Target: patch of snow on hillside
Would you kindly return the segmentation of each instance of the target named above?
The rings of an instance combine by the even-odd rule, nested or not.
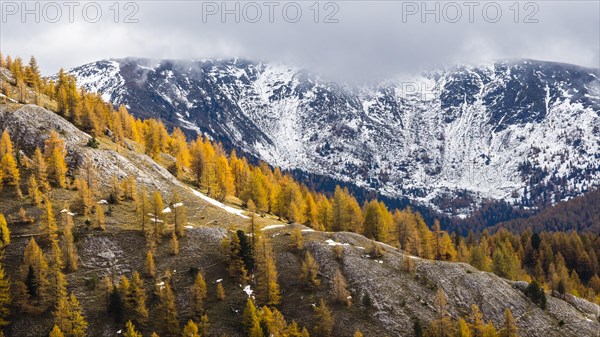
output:
[[[347,243],[343,243],[337,242],[331,239],[327,239],[325,242],[330,246],[339,246],[337,245],[344,246],[349,246],[349,244]]]
[[[261,231],[269,230],[279,228],[285,227],[287,225],[279,224],[277,225],[271,225],[261,228]]]
[[[245,211],[243,210],[226,205],[216,200],[211,198],[196,190],[192,188],[190,188],[190,189],[194,195],[199,197],[207,202],[212,205],[222,209],[228,212],[239,216],[243,218],[248,219],[249,217],[245,215]]]

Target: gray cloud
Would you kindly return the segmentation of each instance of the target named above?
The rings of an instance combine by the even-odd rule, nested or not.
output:
[[[572,63],[592,67],[600,67],[600,4],[596,1],[534,1],[528,6],[520,1],[518,17],[513,1],[477,2],[470,23],[468,2],[427,2],[426,7],[431,9],[438,4],[440,17],[437,23],[433,14],[428,14],[422,23],[420,2],[378,1],[348,1],[320,2],[318,15],[313,1],[290,2],[275,2],[273,23],[269,22],[269,2],[258,1],[249,6],[247,2],[228,2],[224,5],[231,9],[239,4],[240,22],[236,24],[234,14],[228,14],[222,23],[220,12],[214,15],[206,15],[206,10],[221,6],[221,2],[180,1],[176,2],[136,2],[138,23],[123,23],[127,12],[120,2],[118,23],[114,22],[114,11],[110,9],[112,2],[97,2],[102,9],[101,20],[96,23],[88,23],[82,16],[83,3],[75,8],[73,24],[69,22],[66,7],[62,7],[63,15],[58,23],[49,23],[41,17],[40,23],[35,23],[32,15],[27,16],[24,24],[19,15],[9,15],[6,1],[1,4],[6,21],[1,24],[0,47],[4,53],[25,57],[36,55],[45,73],[55,73],[61,66],[66,68],[101,59],[133,56],[155,58],[208,58],[239,57],[276,62],[286,62],[318,71],[328,76],[356,80],[368,80],[460,63],[477,63],[506,58],[531,58]],[[525,23],[527,16],[536,10],[536,23]],[[303,10],[298,22],[293,23],[296,6]],[[338,12],[329,19],[336,19],[338,23],[323,23],[336,8]],[[503,11],[497,22],[493,23],[496,6]],[[251,23],[256,15],[256,6],[263,11],[257,23]],[[463,12],[459,20],[454,20],[457,7]],[[406,15],[416,7],[419,12],[412,15]],[[87,13],[94,16],[93,3]],[[287,3],[287,17],[282,10]],[[45,4],[40,2],[41,14]],[[485,17],[484,6],[488,9]]]

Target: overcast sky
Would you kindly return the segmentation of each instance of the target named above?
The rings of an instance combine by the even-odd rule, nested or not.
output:
[[[69,22],[69,8],[62,2],[57,3],[62,13],[60,18],[56,18],[57,6],[39,1],[40,23],[35,23],[35,14],[27,14],[23,23],[21,1],[2,1],[0,47],[3,53],[25,57],[35,54],[44,74],[54,73],[61,67],[68,68],[101,59],[131,56],[154,58],[211,58],[238,57],[268,61],[289,63],[333,76],[372,79],[459,63],[472,64],[506,58],[529,58],[564,62],[599,68],[600,60],[600,1],[587,1],[546,1],[520,2],[515,6],[513,1],[481,2],[427,2],[427,8],[422,7],[422,2],[374,1],[293,2],[259,1],[253,3],[229,1],[223,9],[221,2],[179,1],[132,2],[127,8],[122,1],[117,10],[112,1],[87,4],[81,1],[73,11],[73,22]],[[239,15],[239,24],[233,13],[221,16],[225,8]],[[28,2],[28,9],[35,9],[36,2]],[[433,10],[423,18],[421,14],[427,9]],[[100,16],[95,14],[98,7],[103,11]],[[139,22],[124,23],[129,19]]]

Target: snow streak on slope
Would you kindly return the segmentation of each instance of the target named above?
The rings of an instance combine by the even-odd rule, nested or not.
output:
[[[197,190],[190,188],[191,192],[196,196],[197,196],[211,204],[228,212],[239,216],[248,219],[249,217],[245,215],[245,211],[240,209],[229,206],[209,197],[202,193],[197,191]]]

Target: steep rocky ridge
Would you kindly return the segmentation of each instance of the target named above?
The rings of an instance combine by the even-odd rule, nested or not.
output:
[[[128,58],[95,62],[69,70],[86,89],[98,92],[115,105],[124,104],[136,115],[159,117],[169,125],[183,127],[192,136],[202,133],[284,169],[296,169],[345,181],[395,197],[402,196],[462,216],[470,213],[474,205],[485,199],[501,200],[527,207],[541,207],[585,193],[597,186],[600,179],[600,90],[598,69],[591,69],[565,64],[528,60],[513,60],[474,66],[460,66],[404,78],[395,78],[375,84],[358,86],[331,82],[300,68],[235,59],[225,60],[153,60]]]

